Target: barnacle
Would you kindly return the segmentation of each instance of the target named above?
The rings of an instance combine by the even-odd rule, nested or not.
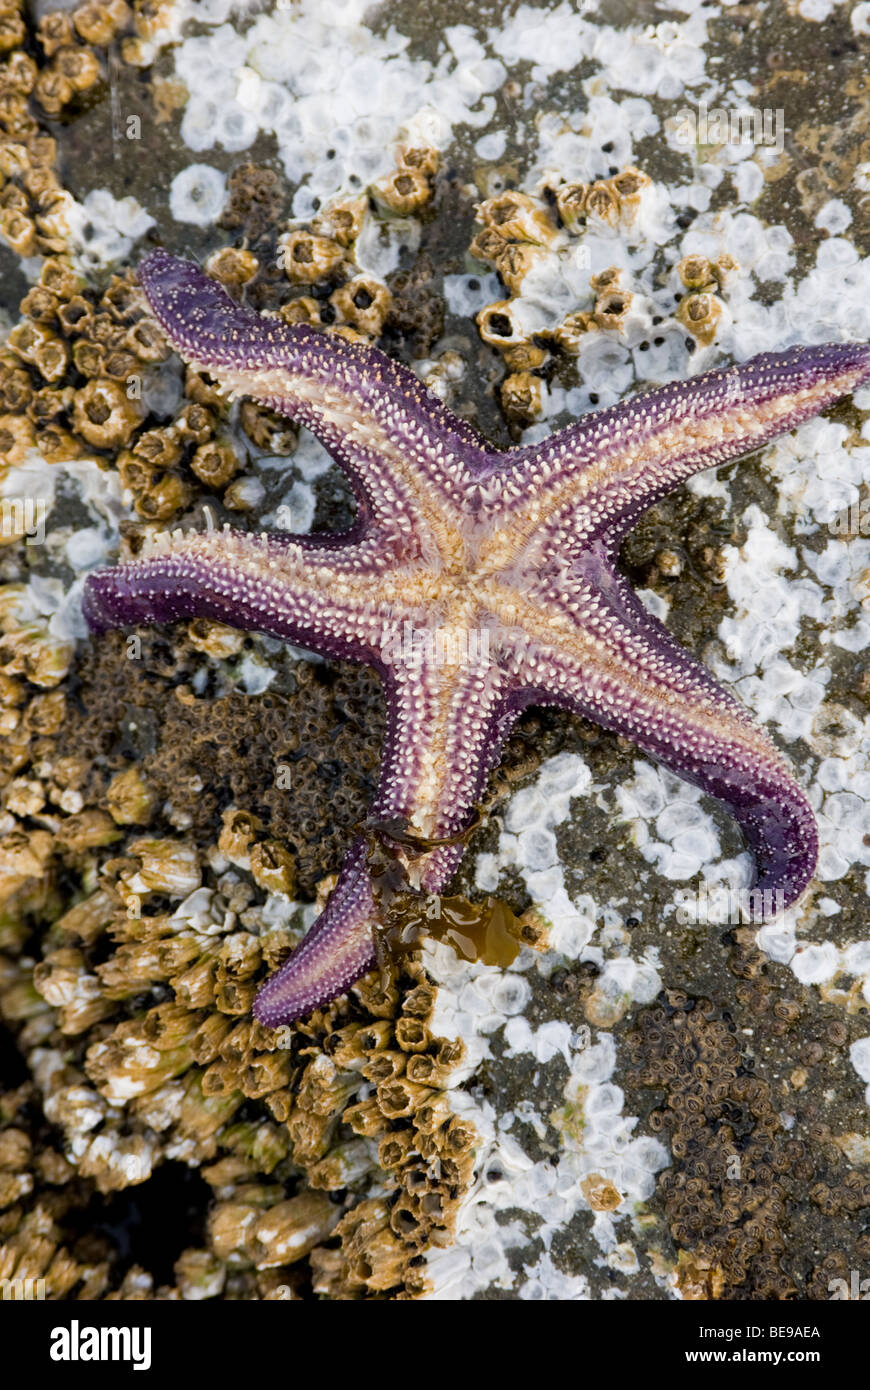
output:
[[[709,345],[714,339],[723,308],[722,302],[716,296],[706,293],[694,293],[687,296],[680,302],[676,316],[698,342]]]
[[[344,258],[344,248],[336,241],[301,230],[295,230],[280,240],[281,262],[287,277],[293,283],[310,284],[336,276],[340,271]]]
[[[105,376],[90,379],[75,395],[73,414],[73,427],[90,445],[101,448],[116,448],[126,443],[141,420],[140,412],[135,401],[129,398],[120,383]]]
[[[391,298],[389,290],[373,277],[361,275],[345,283],[330,296],[330,302],[339,313],[343,322],[363,333],[373,337],[379,336],[390,308]]]

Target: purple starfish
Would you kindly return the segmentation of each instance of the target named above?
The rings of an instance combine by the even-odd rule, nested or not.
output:
[[[193,266],[158,250],[146,259],[139,274],[153,311],[181,357],[238,393],[252,396],[312,429],[354,482],[359,516],[349,532],[324,537],[230,532],[163,536],[156,554],[91,574],[84,595],[90,629],[204,617],[285,638],[326,655],[369,663],[384,679],[389,732],[372,819],[396,831],[391,845],[415,889],[438,894],[464,852],[459,840],[516,716],[529,704],[560,705],[619,733],[732,809],[756,858],[759,888],[788,906],[799,897],[815,870],[818,836],[811,807],[770,738],[644,608],[614,565],[619,542],[645,509],[693,474],[751,452],[870,379],[870,346],[846,343],[794,348],[660,388],[586,417],[540,444],[500,453],[447,410],[410,372],[372,347],[254,314]],[[375,903],[362,834],[352,844],[332,896],[311,931],[256,997],[255,1014],[269,1026],[304,1016],[342,992],[375,964]]]

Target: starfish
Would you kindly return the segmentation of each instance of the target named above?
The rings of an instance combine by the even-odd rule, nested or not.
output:
[[[816,869],[817,831],[811,806],[771,739],[646,610],[616,567],[617,546],[644,510],[695,473],[752,452],[870,379],[870,346],[850,343],[795,347],[651,390],[581,419],[541,442],[499,453],[425,388],[411,372],[372,346],[255,314],[191,264],[156,250],[141,264],[140,279],[152,310],[178,354],[237,394],[249,395],[311,429],[351,479],[359,511],[348,532],[324,535],[221,532],[163,534],[147,555],[89,575],[83,607],[91,630],[203,617],[282,638],[329,657],[368,663],[383,679],[389,726],[371,820],[404,868],[413,891],[440,894],[463,856],[462,837],[513,722],[531,703],[572,710],[621,735],[731,809],[757,863],[756,901],[789,905],[798,899]],[[352,842],[334,890],[316,923],[255,999],[255,1014],[270,1027],[306,1015],[343,992],[374,965],[377,906],[363,830]]]

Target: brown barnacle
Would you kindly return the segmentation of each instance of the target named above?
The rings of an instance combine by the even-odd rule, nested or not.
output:
[[[70,17],[68,11],[59,10],[42,16],[37,27],[36,35],[46,56],[50,58],[61,48],[75,41]]]
[[[6,134],[16,141],[28,143],[38,129],[37,123],[30,113],[28,99],[22,94],[0,88],[0,124],[5,130]],[[0,42],[2,42],[2,27],[0,27]]]
[[[65,373],[68,361],[68,350],[65,343],[54,333],[44,325],[25,320],[14,327],[9,334],[7,341],[9,347],[24,361],[37,368],[45,380],[52,381],[60,379]]]
[[[0,643],[0,663],[8,674],[25,676],[32,683],[49,688],[57,685],[64,679],[69,669],[73,652],[72,644],[52,638],[45,630],[35,627],[6,635]]]
[[[261,957],[259,938],[249,933],[240,931],[227,937],[220,946],[217,957],[219,979],[245,980],[254,975],[260,967]]]
[[[40,131],[29,138],[28,148],[31,164],[35,165],[55,167],[57,162],[57,142],[52,136]]]
[[[102,0],[98,2],[83,4],[73,11],[72,21],[77,34],[87,43],[94,44],[100,47],[107,47],[121,30],[127,26],[131,17],[131,10],[124,0]]]
[[[21,257],[33,256],[36,251],[36,228],[32,221],[24,211],[19,211],[17,207],[0,207],[0,235],[11,249]]]
[[[5,53],[21,47],[25,42],[27,35],[26,26],[22,15],[10,6],[5,6],[0,15],[0,53]]]
[[[58,1009],[58,1025],[64,1035],[80,1035],[113,1011],[115,1004],[102,995],[98,978],[87,969],[82,951],[69,947],[63,947],[48,954],[34,969],[34,986],[50,1005]]]
[[[45,805],[45,794],[43,785],[39,780],[23,778],[13,778],[2,791],[2,800],[4,808],[16,816],[22,818],[38,814]]]
[[[556,230],[543,208],[530,197],[518,191],[508,191],[478,205],[476,209],[477,218],[484,226],[496,228],[501,236],[508,240],[525,241],[547,245],[551,244],[557,236]]]
[[[73,365],[80,374],[86,377],[102,376],[105,357],[105,348],[100,344],[94,343],[86,339],[79,339],[73,344],[72,351]]]
[[[376,1018],[386,1020],[395,1017],[398,1005],[398,989],[394,983],[384,984],[380,971],[375,971],[363,977],[353,985],[352,991],[366,1010]]]
[[[228,393],[223,387],[206,373],[197,371],[189,366],[186,370],[185,381],[185,396],[192,402],[221,410],[228,403]]]
[[[331,1147],[337,1124],[336,1116],[317,1115],[296,1106],[286,1120],[287,1130],[292,1144],[294,1161],[301,1166],[307,1166],[325,1156]]]
[[[336,277],[340,272],[344,259],[344,249],[339,243],[328,237],[314,235],[301,229],[292,232],[279,240],[280,263],[288,279],[293,283],[312,284],[318,281]]]
[[[543,408],[543,380],[529,372],[519,372],[508,375],[503,382],[500,389],[500,397],[502,408],[509,419],[521,424],[530,424],[541,416]]]
[[[115,348],[107,352],[104,359],[104,375],[119,382],[125,383],[136,371],[138,364],[138,360],[134,354],[125,348]]]
[[[687,296],[681,301],[677,310],[676,317],[696,340],[708,346],[714,339],[723,307],[722,302],[714,295],[707,293],[694,293]]]
[[[36,446],[46,463],[66,463],[70,459],[77,459],[83,452],[81,442],[66,430],[61,430],[60,425],[49,425],[41,430],[36,431]]]
[[[140,362],[154,363],[163,361],[168,357],[170,349],[160,327],[155,320],[149,317],[144,317],[127,329],[123,338],[123,346],[135,355]]]
[[[198,446],[191,461],[191,469],[204,485],[213,489],[219,489],[225,486],[235,474],[239,466],[239,461],[234,446],[229,438],[216,438]]]
[[[73,413],[73,428],[90,445],[100,448],[112,449],[126,444],[140,421],[140,411],[135,401],[129,398],[121,385],[105,376],[89,379],[86,385],[76,392]]]
[[[421,1134],[435,1134],[451,1117],[451,1109],[449,1097],[446,1092],[434,1092],[429,1090],[414,1114],[414,1124]],[[418,1088],[421,1092],[425,1088]]]
[[[54,58],[54,67],[70,84],[75,93],[81,93],[90,89],[101,78],[101,67],[97,55],[89,48],[76,45],[59,49]]]
[[[114,1130],[101,1133],[93,1138],[79,1161],[80,1176],[93,1178],[99,1192],[105,1194],[147,1181],[151,1175],[156,1155],[156,1141],[142,1134],[123,1135]]]
[[[535,342],[530,342],[517,345],[503,350],[503,361],[511,372],[537,371],[546,364],[550,354],[547,348]]]
[[[26,369],[17,364],[16,360],[12,358],[16,365],[5,364],[0,371],[0,411],[19,412],[25,410],[32,395],[33,389],[31,378]]]
[[[380,1139],[378,1147],[378,1161],[383,1168],[388,1169],[402,1167],[417,1151],[417,1141],[414,1129],[410,1128],[392,1130]]]
[[[15,467],[24,462],[30,450],[35,447],[35,431],[32,422],[25,416],[3,413],[0,417],[0,454],[7,465]],[[9,539],[17,539],[14,535]],[[1,539],[6,539],[4,534]]]
[[[286,1201],[280,1202],[257,1215],[249,1230],[246,1245],[256,1267],[261,1269],[293,1263],[309,1254],[313,1248],[329,1238],[340,1216],[340,1210],[327,1196],[312,1192],[304,1192]]]
[[[619,201],[621,214],[624,220],[631,220],[636,215],[645,191],[652,185],[650,177],[632,165],[610,179],[610,186]]]
[[[0,207],[0,234],[14,252],[23,257],[33,256],[36,251],[36,228],[31,219],[26,214],[14,207]]]
[[[246,434],[256,446],[277,455],[288,455],[293,453],[297,445],[298,439],[297,429],[282,417],[252,401],[247,400],[242,403],[239,415],[240,424]]]
[[[277,840],[269,840],[255,844],[250,853],[250,871],[256,884],[268,892],[277,893],[292,897],[296,887],[296,861],[294,855]]]
[[[55,322],[57,316],[58,300],[52,293],[40,285],[34,285],[20,302],[20,313],[28,317],[36,323],[50,325]]]
[[[618,290],[607,290],[597,296],[595,303],[593,316],[597,327],[604,329],[620,329],[625,322],[632,300],[631,292]]]
[[[486,226],[476,233],[469,246],[470,254],[476,259],[488,264],[496,266],[506,250],[512,243],[494,227]]]
[[[114,918],[116,908],[109,894],[102,889],[98,889],[66,912],[54,924],[54,930],[64,936],[75,936],[86,945],[92,944]]]
[[[208,274],[230,289],[239,290],[255,276],[259,268],[259,260],[250,250],[226,246],[211,254],[205,262],[205,269]]]
[[[600,180],[595,182],[589,187],[584,204],[586,215],[595,217],[611,226],[616,226],[619,216],[619,199],[608,180]]]
[[[192,402],[186,406],[173,422],[173,427],[182,439],[189,440],[199,445],[205,443],[212,435],[215,423],[213,414],[207,407]]]
[[[127,852],[136,862],[135,873],[123,876],[131,892],[138,893],[162,893],[174,898],[184,898],[201,885],[201,872],[198,852],[193,845],[167,838],[140,838],[131,843]]]
[[[407,167],[401,167],[372,185],[372,192],[377,201],[390,211],[402,215],[406,215],[416,211],[423,206],[432,198],[432,181],[422,169]]]
[[[72,404],[74,392],[72,388],[68,386],[60,389],[54,388],[44,388],[34,393],[28,406],[28,414],[37,427],[47,424],[58,416],[68,411]]]
[[[22,178],[31,166],[30,152],[26,144],[6,139],[0,146],[0,188],[3,180]]]
[[[401,167],[418,169],[430,176],[434,175],[438,170],[440,162],[440,153],[435,147],[421,146],[409,146],[399,145],[396,150],[396,162]]]
[[[29,55],[19,50],[11,55],[3,69],[3,83],[7,89],[27,96],[32,92],[38,71],[36,63]]]
[[[188,625],[188,636],[192,646],[196,649],[217,659],[226,659],[239,653],[245,641],[245,634],[224,624],[207,619],[194,619]]]
[[[319,1052],[307,1064],[300,1080],[298,1092],[298,1103],[301,1108],[318,1115],[332,1116],[341,1112],[350,1096],[359,1088],[360,1080],[357,1071],[340,1071],[331,1058]]]
[[[63,108],[71,102],[75,94],[73,85],[63,73],[50,65],[40,71],[35,82],[33,95],[48,116],[59,115]]]
[[[301,324],[316,326],[322,326],[321,306],[320,302],[311,296],[300,296],[288,301],[279,308],[278,314],[281,319],[290,326]]]
[[[320,210],[312,221],[312,230],[319,236],[329,238],[345,248],[351,247],[360,234],[367,207],[367,200],[362,197],[335,202]]]
[[[714,277],[712,265],[707,257],[692,254],[683,258],[677,266],[677,273],[684,286],[691,290],[698,290],[709,286],[714,283]]]
[[[385,1292],[401,1284],[410,1253],[403,1241],[390,1230],[384,1229],[371,1236],[367,1243],[349,1262],[351,1276],[374,1292]]]
[[[434,1008],[436,993],[435,987],[420,970],[420,976],[416,985],[406,993],[402,1005],[402,1013],[406,1016],[428,1021]]]
[[[330,302],[340,315],[343,322],[372,337],[377,337],[381,333],[392,302],[392,297],[386,286],[370,276],[360,275],[349,281],[330,295]]]
[[[310,1167],[307,1175],[311,1188],[333,1191],[350,1187],[371,1173],[375,1167],[371,1144],[368,1140],[358,1138],[336,1146],[324,1157]]]
[[[575,234],[582,230],[585,225],[587,196],[589,191],[589,185],[583,182],[569,182],[563,184],[555,190],[557,211],[566,229]]]
[[[240,1072],[241,1089],[247,1099],[261,1099],[286,1087],[291,1079],[292,1061],[287,1052],[276,1052],[269,1054],[261,1054],[253,1058]]]
[[[250,868],[250,851],[256,839],[257,832],[261,829],[261,823],[256,816],[246,811],[230,807],[223,813],[222,828],[218,841],[218,849],[221,854],[237,867],[245,869]]]
[[[520,294],[527,273],[546,255],[546,249],[534,243],[524,242],[508,242],[495,264],[503,282],[511,294]]]
[[[147,485],[143,493],[136,498],[135,509],[140,516],[150,521],[166,521],[172,519],[187,506],[190,500],[191,490],[186,480],[176,473],[162,473],[155,476]]]
[[[372,1098],[347,1107],[343,1112],[342,1119],[356,1134],[366,1138],[377,1137],[387,1132],[390,1127],[390,1122],[377,1099]]]
[[[404,1052],[416,1053],[425,1051],[429,1044],[430,1038],[429,1030],[420,1019],[409,1016],[404,1016],[397,1020],[395,1027],[396,1042]]]
[[[453,1067],[446,1065],[440,1064],[430,1052],[420,1052],[407,1057],[406,1075],[410,1081],[431,1087],[441,1089],[446,1085]]]
[[[386,1050],[374,1054],[361,1067],[362,1075],[377,1086],[404,1073],[407,1059],[405,1053],[401,1051]]]
[[[122,836],[111,816],[95,808],[87,808],[70,815],[58,824],[56,834],[59,844],[72,853],[83,853],[88,850],[103,847],[114,842]]]
[[[145,303],[143,293],[129,271],[122,275],[114,275],[100,300],[100,307],[117,326],[127,322],[131,316],[144,307]]]
[[[200,954],[191,965],[170,977],[170,982],[178,1000],[191,1009],[213,1006],[215,996],[216,946],[211,945]]]
[[[724,288],[734,277],[739,269],[737,261],[728,253],[722,253],[712,265],[712,273],[717,284],[720,289]]]
[[[410,1082],[404,1077],[397,1077],[380,1085],[377,1091],[377,1101],[384,1115],[390,1119],[404,1118],[416,1112],[433,1094],[429,1088]]]
[[[172,468],[180,461],[182,454],[182,445],[173,429],[169,427],[152,429],[144,432],[137,437],[133,449],[135,456],[149,465],[162,469]]]
[[[595,324],[593,313],[585,311],[575,311],[565,317],[555,330],[553,336],[557,345],[562,351],[571,355],[575,355],[579,352],[581,339]]]
[[[526,340],[526,336],[516,319],[516,315],[512,301],[505,300],[492,303],[478,312],[476,318],[481,338],[488,344],[497,348],[509,347]]]

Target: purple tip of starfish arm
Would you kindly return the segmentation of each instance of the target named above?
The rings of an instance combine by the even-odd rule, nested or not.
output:
[[[265,344],[271,343],[277,349],[322,349],[322,335],[305,325],[287,325],[279,320],[265,319],[250,309],[235,302],[220,283],[210,278],[196,264],[173,256],[163,249],[152,251],[139,265],[138,277],[151,309],[174,345],[187,358],[205,358],[217,367],[238,365],[251,355],[262,357]]]
[[[260,990],[254,1002],[253,1010],[260,1023],[272,1028],[307,1016],[345,991],[376,964],[373,929],[376,913],[366,861],[366,841],[360,837],[351,847],[337,883],[324,910],[310,930],[281,967]]]

